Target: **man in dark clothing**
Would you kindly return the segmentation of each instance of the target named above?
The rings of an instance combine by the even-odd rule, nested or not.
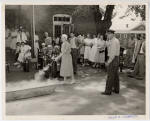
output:
[[[77,64],[79,52],[78,48],[79,50],[79,44],[80,44],[79,40],[75,37],[73,33],[71,33],[70,36],[71,37],[70,40],[71,48],[71,52],[73,64],[73,70],[75,75],[77,72]]]
[[[107,78],[105,92],[101,93],[104,95],[111,95],[112,92],[114,92],[118,94],[119,92],[119,74],[118,76],[119,63],[120,47],[120,43],[118,39],[116,37],[115,39],[114,32],[113,30],[108,30],[107,32],[107,36],[109,41],[107,42],[108,54],[108,60],[105,65],[107,66],[107,75],[108,73]]]

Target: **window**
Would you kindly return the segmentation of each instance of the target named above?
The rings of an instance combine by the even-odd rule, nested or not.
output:
[[[62,21],[62,17],[58,17],[58,21]]]
[[[114,35],[116,36],[116,38],[120,39],[120,34],[118,33]]]
[[[55,16],[54,19],[54,21],[65,22],[71,22],[71,21],[70,17],[64,16],[60,17],[62,16]]]
[[[124,38],[124,34],[121,34],[121,38],[123,39]]]
[[[66,21],[69,22],[70,20],[69,16],[68,18],[67,16]]]
[[[63,21],[65,21],[66,17],[63,17]]]
[[[127,39],[131,38],[130,37],[130,34],[127,34]]]
[[[75,28],[72,28],[71,23],[72,25],[72,17],[70,15],[64,14],[55,14],[52,19],[53,19],[53,36],[55,37],[59,37],[62,33],[67,34],[69,34],[71,30]]]
[[[57,17],[54,17],[54,21],[57,21]]]

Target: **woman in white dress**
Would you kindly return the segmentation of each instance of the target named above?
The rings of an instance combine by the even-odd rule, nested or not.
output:
[[[78,37],[80,41],[80,49],[79,47],[80,51],[80,61],[82,65],[84,62],[84,53],[85,49],[84,40],[85,39],[83,34],[83,36],[79,35],[81,36],[78,36]]]
[[[90,62],[90,57],[91,49],[92,41],[90,37],[90,34],[87,34],[87,38],[84,39],[85,50],[84,53],[84,64],[87,65],[88,65],[89,60]]]
[[[74,75],[73,70],[72,58],[71,53],[71,46],[69,42],[68,41],[68,36],[65,34],[64,33],[61,37],[61,39],[63,42],[61,49],[61,54],[55,58],[55,61],[58,61],[61,57],[61,65],[60,72],[60,76],[64,77],[64,81],[66,82],[67,77],[70,77],[71,75],[72,79],[71,83],[75,83]]]
[[[97,61],[96,57],[97,58],[96,56],[98,52],[98,41],[95,34],[94,36],[93,34],[92,45],[92,46],[90,54],[90,60],[93,64],[93,68],[94,66],[95,68]]]

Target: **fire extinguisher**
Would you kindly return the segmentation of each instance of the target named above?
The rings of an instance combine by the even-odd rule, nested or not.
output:
[[[29,64],[29,60],[27,58],[26,63],[26,72],[29,72],[29,68],[30,68]]]
[[[29,72],[29,61],[30,60],[26,59],[23,65],[24,72]]]

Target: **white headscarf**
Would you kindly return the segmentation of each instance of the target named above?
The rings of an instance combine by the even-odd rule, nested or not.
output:
[[[42,45],[45,45],[45,43],[42,43]]]
[[[65,34],[61,34],[63,35],[61,36],[67,40],[68,38],[69,37]]]

